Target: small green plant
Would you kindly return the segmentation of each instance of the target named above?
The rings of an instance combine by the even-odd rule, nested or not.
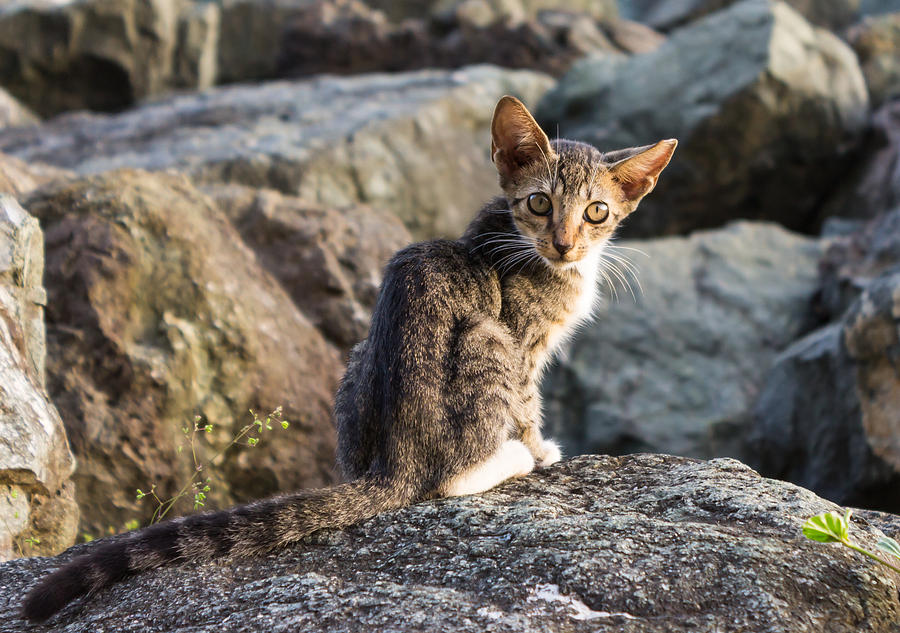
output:
[[[818,542],[827,543],[838,542],[873,559],[883,565],[900,573],[900,567],[884,560],[876,554],[850,541],[849,536],[850,518],[852,510],[848,509],[843,516],[836,512],[832,511],[813,516],[805,522],[802,529],[803,535],[807,538]],[[876,547],[883,552],[900,560],[900,544],[892,538],[887,537],[879,540]]]
[[[283,419],[283,411],[281,406],[262,418],[251,409],[252,421],[240,429],[228,444],[209,459],[201,460],[198,456],[197,436],[201,433],[211,433],[214,426],[210,423],[204,423],[201,416],[196,416],[192,426],[185,426],[181,430],[192,456],[194,470],[191,477],[174,496],[164,499],[157,495],[155,483],[151,485],[148,491],[136,489],[136,500],[150,498],[157,504],[150,522],[152,524],[162,521],[178,501],[190,494],[193,498],[193,507],[195,511],[205,506],[207,495],[211,490],[212,477],[208,474],[228,449],[236,445],[252,447],[257,446],[263,433],[273,429],[273,423],[286,430],[289,426],[289,422]],[[179,445],[176,450],[182,454],[185,445]],[[126,523],[126,528],[133,529]]]

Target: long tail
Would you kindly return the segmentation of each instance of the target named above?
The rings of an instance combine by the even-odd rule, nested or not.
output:
[[[322,528],[344,528],[384,511],[408,505],[414,499],[415,492],[402,484],[388,485],[366,479],[323,489],[306,491],[267,499],[222,511],[178,518],[137,531],[130,537],[100,545],[58,569],[40,581],[25,597],[23,617],[36,622],[46,620],[76,598],[92,594],[133,574],[182,560],[207,560],[229,554],[244,555],[262,554],[293,543]]]

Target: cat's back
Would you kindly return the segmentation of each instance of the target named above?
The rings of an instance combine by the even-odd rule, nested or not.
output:
[[[474,313],[496,316],[500,310],[500,285],[495,271],[482,259],[475,254],[461,241],[434,240],[410,245],[396,253],[386,267],[382,289],[373,315],[372,330],[384,326],[403,330],[418,329],[433,330],[443,324],[456,322]]]

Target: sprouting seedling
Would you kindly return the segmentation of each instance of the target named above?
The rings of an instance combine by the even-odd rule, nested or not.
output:
[[[808,519],[804,524],[802,529],[803,535],[807,538],[818,542],[827,543],[838,542],[900,573],[900,567],[884,560],[874,553],[850,541],[849,536],[850,518],[852,510],[848,509],[843,516],[833,511],[819,514]],[[892,538],[884,537],[875,545],[878,549],[900,560],[900,544]]]
[[[263,433],[273,429],[273,421],[286,430],[289,426],[289,422],[283,419],[283,408],[279,406],[263,418],[251,409],[252,421],[240,429],[228,444],[207,460],[201,460],[198,454],[197,436],[202,433],[210,434],[213,430],[213,424],[205,420],[200,416],[195,416],[193,423],[180,428],[190,452],[193,463],[193,473],[190,478],[174,496],[164,499],[157,495],[155,483],[147,492],[140,489],[136,489],[136,500],[150,498],[157,504],[149,523],[156,523],[162,520],[180,499],[193,494],[193,507],[195,511],[205,506],[207,495],[211,490],[212,477],[206,475],[230,447],[237,445],[252,447],[257,446]],[[179,445],[176,450],[179,454],[183,452],[184,445]]]

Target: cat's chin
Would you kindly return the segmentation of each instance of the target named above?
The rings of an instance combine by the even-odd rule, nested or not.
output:
[[[541,258],[546,265],[553,270],[559,271],[575,269],[578,265],[584,261],[583,259],[575,260],[564,260],[560,258],[554,258],[552,259],[542,255]]]

